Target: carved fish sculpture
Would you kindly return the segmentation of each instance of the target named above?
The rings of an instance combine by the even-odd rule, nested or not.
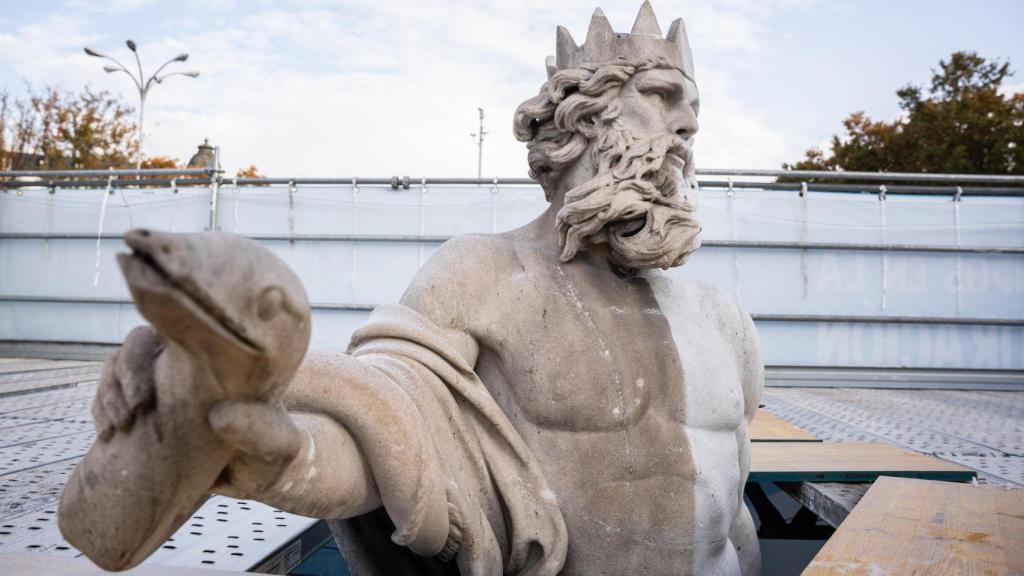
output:
[[[278,401],[306,352],[311,328],[309,304],[301,282],[283,261],[256,242],[240,236],[218,233],[174,234],[138,229],[128,232],[124,238],[132,253],[118,255],[119,263],[139,311],[151,324],[164,343],[153,363],[153,406],[136,417],[130,429],[101,433],[70,479],[60,502],[59,525],[65,538],[103,569],[122,570],[138,565],[164,542],[200,505],[237,451],[214,434],[206,418],[213,407],[224,400]]]

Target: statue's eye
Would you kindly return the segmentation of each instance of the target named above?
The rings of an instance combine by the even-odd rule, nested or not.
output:
[[[646,95],[655,102],[662,103],[667,99],[664,91],[656,89],[652,89],[647,91]]]
[[[276,287],[268,287],[262,291],[259,297],[257,305],[257,313],[259,318],[264,321],[268,321],[275,317],[283,307],[284,301],[284,296],[280,289]]]

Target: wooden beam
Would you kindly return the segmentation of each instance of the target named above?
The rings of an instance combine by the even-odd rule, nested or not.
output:
[[[803,576],[822,576],[867,574],[1024,574],[1024,490],[999,487],[884,477],[878,480],[803,572]]]
[[[797,427],[783,419],[777,417],[763,409],[759,409],[756,413],[750,427],[750,437],[752,442],[782,441],[797,442],[821,442],[820,438],[812,433]]]
[[[867,483],[805,482],[778,482],[777,486],[817,516],[834,528],[838,528],[847,517],[871,486]]]
[[[954,481],[969,481],[975,477],[976,471],[960,465],[882,443],[825,443],[803,442],[757,442],[751,444],[751,464],[749,481],[796,482],[871,482],[881,475]]]

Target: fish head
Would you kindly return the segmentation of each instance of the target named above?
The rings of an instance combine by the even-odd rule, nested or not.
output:
[[[245,396],[259,396],[271,387],[282,389],[303,358],[310,339],[311,325],[309,302],[300,280],[282,260],[256,241],[238,235],[215,232],[184,234],[169,233],[139,228],[127,232],[124,240],[132,252],[118,255],[119,264],[139,310],[161,336],[178,344],[192,356],[207,361],[224,388],[245,387]]]

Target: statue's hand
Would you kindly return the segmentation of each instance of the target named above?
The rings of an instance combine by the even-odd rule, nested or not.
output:
[[[163,349],[163,344],[156,332],[149,326],[140,326],[129,332],[122,346],[109,357],[103,365],[96,395],[92,405],[92,413],[96,430],[101,440],[107,441],[116,430],[124,432],[129,430],[138,415],[146,413],[154,407],[156,398],[154,378],[154,362]]]
[[[218,482],[216,489],[235,494],[251,494],[273,485],[290,461],[303,449],[304,437],[280,403],[228,400],[213,407],[208,416],[208,421],[215,434],[238,451],[238,456],[230,462]],[[165,345],[151,326],[141,326],[131,331],[120,348],[104,362],[92,412],[97,432],[102,441],[108,441],[116,431],[125,432],[130,430],[137,417],[152,410],[156,405],[155,362]]]
[[[214,487],[214,491],[234,496],[247,498],[256,495],[272,486],[280,477],[289,464],[303,449],[306,437],[298,428],[279,401],[273,404],[255,401],[224,401],[213,408],[208,417],[211,428],[221,438],[240,452],[228,465]]]

